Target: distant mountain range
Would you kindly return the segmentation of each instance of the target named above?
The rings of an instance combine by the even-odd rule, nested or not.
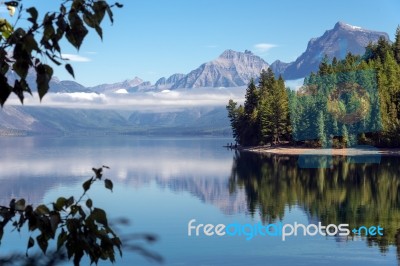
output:
[[[303,78],[313,72],[317,71],[319,65],[325,54],[330,59],[334,58],[343,59],[348,52],[359,55],[364,54],[366,46],[370,43],[376,43],[381,36],[389,40],[388,33],[369,30],[347,24],[342,22],[337,22],[332,30],[327,30],[321,37],[313,38],[308,43],[306,51],[299,56],[294,62],[287,63],[277,60],[270,65],[258,56],[249,51],[240,52],[231,50],[226,50],[216,59],[201,65],[187,74],[176,73],[170,76],[160,78],[154,85],[137,77],[131,80],[127,80],[111,84],[103,84],[92,87],[85,87],[78,83],[73,81],[61,81],[54,79],[51,84],[51,92],[86,92],[109,93],[130,93],[138,91],[166,90],[183,89],[190,89],[202,87],[234,87],[247,85],[251,78],[257,78],[262,70],[271,67],[276,75],[281,75],[287,80],[291,80]]]
[[[323,57],[327,55],[329,59],[335,58],[342,59],[350,52],[357,55],[362,55],[365,51],[365,47],[370,43],[376,43],[381,36],[389,41],[389,35],[384,32],[374,31],[351,25],[341,22],[337,22],[332,30],[327,30],[321,37],[313,38],[308,43],[306,51],[299,56],[294,62],[287,63],[277,60],[270,65],[260,57],[247,50],[243,52],[228,50],[225,51],[216,59],[201,65],[187,74],[174,74],[167,78],[163,76],[153,85],[136,77],[132,80],[106,85],[100,85],[89,89],[96,92],[130,92],[148,90],[183,89],[181,88],[190,89],[202,87],[234,87],[247,85],[251,78],[257,78],[262,70],[271,67],[276,75],[281,75],[287,80],[291,80],[303,78],[313,72],[317,71],[319,65]]]
[[[306,51],[299,56],[294,62],[288,63],[276,61],[270,65],[261,58],[249,51],[239,52],[231,50],[226,50],[216,59],[203,64],[187,74],[174,74],[169,77],[160,78],[154,85],[137,77],[131,80],[127,80],[111,84],[103,84],[92,87],[86,87],[74,81],[61,81],[53,77],[50,92],[55,93],[91,93],[95,95],[102,94],[124,98],[120,94],[129,94],[139,92],[161,93],[175,91],[186,91],[196,94],[196,88],[207,87],[245,87],[252,78],[257,78],[262,70],[271,67],[276,75],[281,75],[287,80],[304,78],[312,72],[317,70],[318,66],[325,54],[330,58],[336,57],[342,59],[349,52],[356,54],[363,54],[367,45],[376,42],[381,36],[389,40],[388,33],[367,30],[338,21],[333,29],[326,31],[322,36],[309,41]],[[142,112],[136,111],[103,109],[105,110],[52,108],[21,106],[6,106],[0,113],[0,135],[41,134],[92,132],[107,132],[111,130],[115,132],[130,134],[142,133],[155,134],[223,134],[230,135],[230,128],[225,108],[221,106],[210,108],[184,108],[179,110],[166,112]],[[28,82],[32,88],[36,88],[34,74],[28,74]]]
[[[67,134],[78,135],[86,134],[95,135],[121,134],[132,135],[138,134],[153,135],[206,135],[231,136],[231,132],[229,120],[227,116],[225,107],[205,107],[187,108],[175,111],[167,112],[147,112],[120,110],[100,109],[75,109],[32,106],[4,106],[0,112],[0,135],[61,135]]]

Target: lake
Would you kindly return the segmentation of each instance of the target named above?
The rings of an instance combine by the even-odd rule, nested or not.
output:
[[[114,189],[112,193],[99,184],[89,191],[89,195],[97,206],[105,209],[112,220],[122,217],[130,219],[130,225],[118,225],[120,235],[143,232],[156,234],[159,238],[156,243],[144,247],[163,256],[166,265],[369,265],[398,265],[400,250],[400,196],[399,157],[382,157],[379,164],[366,160],[342,157],[330,158],[331,168],[300,168],[296,156],[275,156],[236,152],[222,147],[233,140],[222,138],[159,138],[128,136],[108,136],[104,137],[66,137],[62,138],[42,137],[0,137],[0,203],[7,206],[11,199],[23,197],[33,204],[49,203],[59,196],[80,196],[82,189],[81,184],[92,175],[91,168],[106,165],[111,168],[104,175],[114,181]],[[379,226],[385,230],[383,236],[369,236],[354,234],[348,236],[328,235],[288,236],[284,242],[280,236],[258,234],[249,239],[250,226],[240,235],[208,236],[204,234],[188,236],[188,222],[193,219],[197,220],[193,225],[204,224],[245,225],[292,224],[297,223],[307,225],[349,224],[349,228]],[[20,234],[10,231],[5,233],[0,250],[1,255],[17,250],[24,253],[29,235],[24,231]],[[139,255],[125,252],[123,258],[117,258],[117,265],[156,265]]]

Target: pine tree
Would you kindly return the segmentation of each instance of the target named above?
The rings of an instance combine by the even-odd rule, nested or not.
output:
[[[320,111],[318,117],[317,123],[318,133],[318,139],[320,143],[321,147],[326,147],[327,143],[327,140],[325,130],[325,126],[324,115],[322,111]]]
[[[254,81],[252,78],[251,80],[246,91],[245,100],[244,106],[245,112],[247,116],[251,116],[253,113],[257,108],[259,100],[258,95],[257,87],[255,86]]]
[[[396,32],[395,41],[393,44],[393,49],[395,58],[398,64],[400,64],[400,24],[397,28]]]
[[[288,118],[289,106],[288,95],[285,86],[283,78],[280,76],[273,89],[270,96],[270,104],[265,121],[264,122],[264,126],[267,126],[272,136],[274,144],[279,143],[282,138],[286,133],[288,129],[288,122],[289,124]]]
[[[345,124],[343,124],[341,132],[342,138],[342,143],[343,147],[347,147],[347,146],[349,143],[349,136],[347,128]]]
[[[268,68],[268,70],[262,70],[259,81],[259,86],[258,84],[260,95],[260,99],[261,101],[266,100],[266,99],[268,96],[268,94],[271,94],[276,82],[275,76],[271,68]]]
[[[232,129],[232,133],[235,140],[235,141],[240,143],[240,137],[239,118],[240,118],[239,115],[237,106],[237,102],[235,102],[231,99],[230,99],[228,104],[226,107],[226,108],[228,112],[228,117],[230,120],[231,127]]]
[[[250,82],[246,91],[244,107],[244,115],[245,116],[241,117],[240,124],[241,138],[241,144],[246,145],[259,145],[261,140],[261,133],[259,119],[259,92],[252,79]]]

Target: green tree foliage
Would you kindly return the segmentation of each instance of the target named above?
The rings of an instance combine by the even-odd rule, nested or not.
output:
[[[400,64],[400,26],[398,26],[396,31],[395,42],[393,44],[393,49],[395,58],[398,64]]]
[[[258,85],[257,87],[253,80],[249,83],[246,93],[244,105],[237,106],[237,103],[232,100],[227,104],[228,115],[230,119],[234,137],[239,144],[244,145],[259,145],[269,143],[278,143],[283,140],[287,140],[290,131],[289,118],[289,107],[288,92],[285,87],[284,82],[282,78],[276,79],[271,69],[267,71],[262,71]]]
[[[288,133],[289,129],[288,119],[289,107],[289,103],[288,96],[283,79],[280,76],[279,79],[274,81],[269,84],[269,89],[267,86],[267,92],[266,96],[261,101],[261,118],[262,132],[263,138],[267,140],[271,140],[275,144],[280,143],[281,139]]]
[[[296,92],[285,89],[282,77],[276,79],[271,69],[261,72],[257,88],[252,81],[247,89],[245,105],[237,107],[231,101],[228,106],[228,111],[235,138],[242,145],[257,145],[269,143],[278,143],[282,140],[293,140],[316,146],[348,147],[357,144],[357,140],[362,139],[362,143],[378,146],[400,146],[400,65],[399,61],[400,49],[400,26],[396,32],[396,41],[392,44],[382,36],[376,44],[368,44],[364,56],[356,56],[349,53],[342,61],[334,58],[331,62],[326,55],[322,60],[317,73],[311,73],[304,81],[304,86]]]
[[[319,114],[317,122],[318,133],[318,137],[319,143],[322,147],[326,147],[327,146],[327,142],[325,130],[325,126],[324,115],[322,111],[320,111]]]
[[[90,29],[95,30],[101,39],[103,35],[101,24],[106,14],[112,23],[113,21],[112,7],[123,7],[118,3],[110,5],[106,0],[67,0],[61,2],[59,11],[48,12],[41,16],[35,7],[24,8],[20,1],[12,1],[6,2],[10,10],[10,14],[14,12],[13,9],[18,8],[16,12],[18,17],[14,27],[5,19],[0,19],[0,104],[3,106],[11,93],[15,93],[23,104],[25,92],[31,94],[32,90],[27,81],[28,73],[30,70],[35,72],[37,89],[40,99],[42,99],[49,89],[49,83],[53,75],[53,68],[45,62],[49,60],[56,65],[64,64],[67,71],[74,77],[74,72],[72,67],[62,55],[62,50],[61,43],[65,40],[78,50],[80,48]],[[23,19],[27,21],[28,25],[26,28],[18,27],[18,22]],[[9,75],[12,70],[16,74],[12,77]]]

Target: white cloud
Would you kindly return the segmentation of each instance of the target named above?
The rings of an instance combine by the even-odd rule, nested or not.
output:
[[[33,96],[26,95],[23,105],[30,106],[41,106],[71,108],[107,109],[126,110],[139,110],[157,112],[161,111],[166,112],[179,110],[188,107],[224,107],[228,102],[230,98],[242,104],[244,101],[246,87],[237,87],[235,88],[226,88],[222,89],[210,88],[173,90],[169,90],[145,92],[123,93],[114,93],[104,94],[79,92],[71,93],[53,93],[50,91],[40,103],[37,93],[33,93]],[[18,99],[14,94],[7,103],[13,105],[21,105]]]
[[[72,62],[90,62],[91,60],[90,58],[82,56],[75,54],[62,54],[62,58],[65,59],[67,59]]]
[[[125,89],[117,89],[119,90],[115,91],[115,93],[120,94],[128,94],[128,91]]]
[[[258,43],[260,44],[255,44],[253,47],[256,53],[264,53],[268,52],[271,49],[277,47],[277,45],[268,43]]]

